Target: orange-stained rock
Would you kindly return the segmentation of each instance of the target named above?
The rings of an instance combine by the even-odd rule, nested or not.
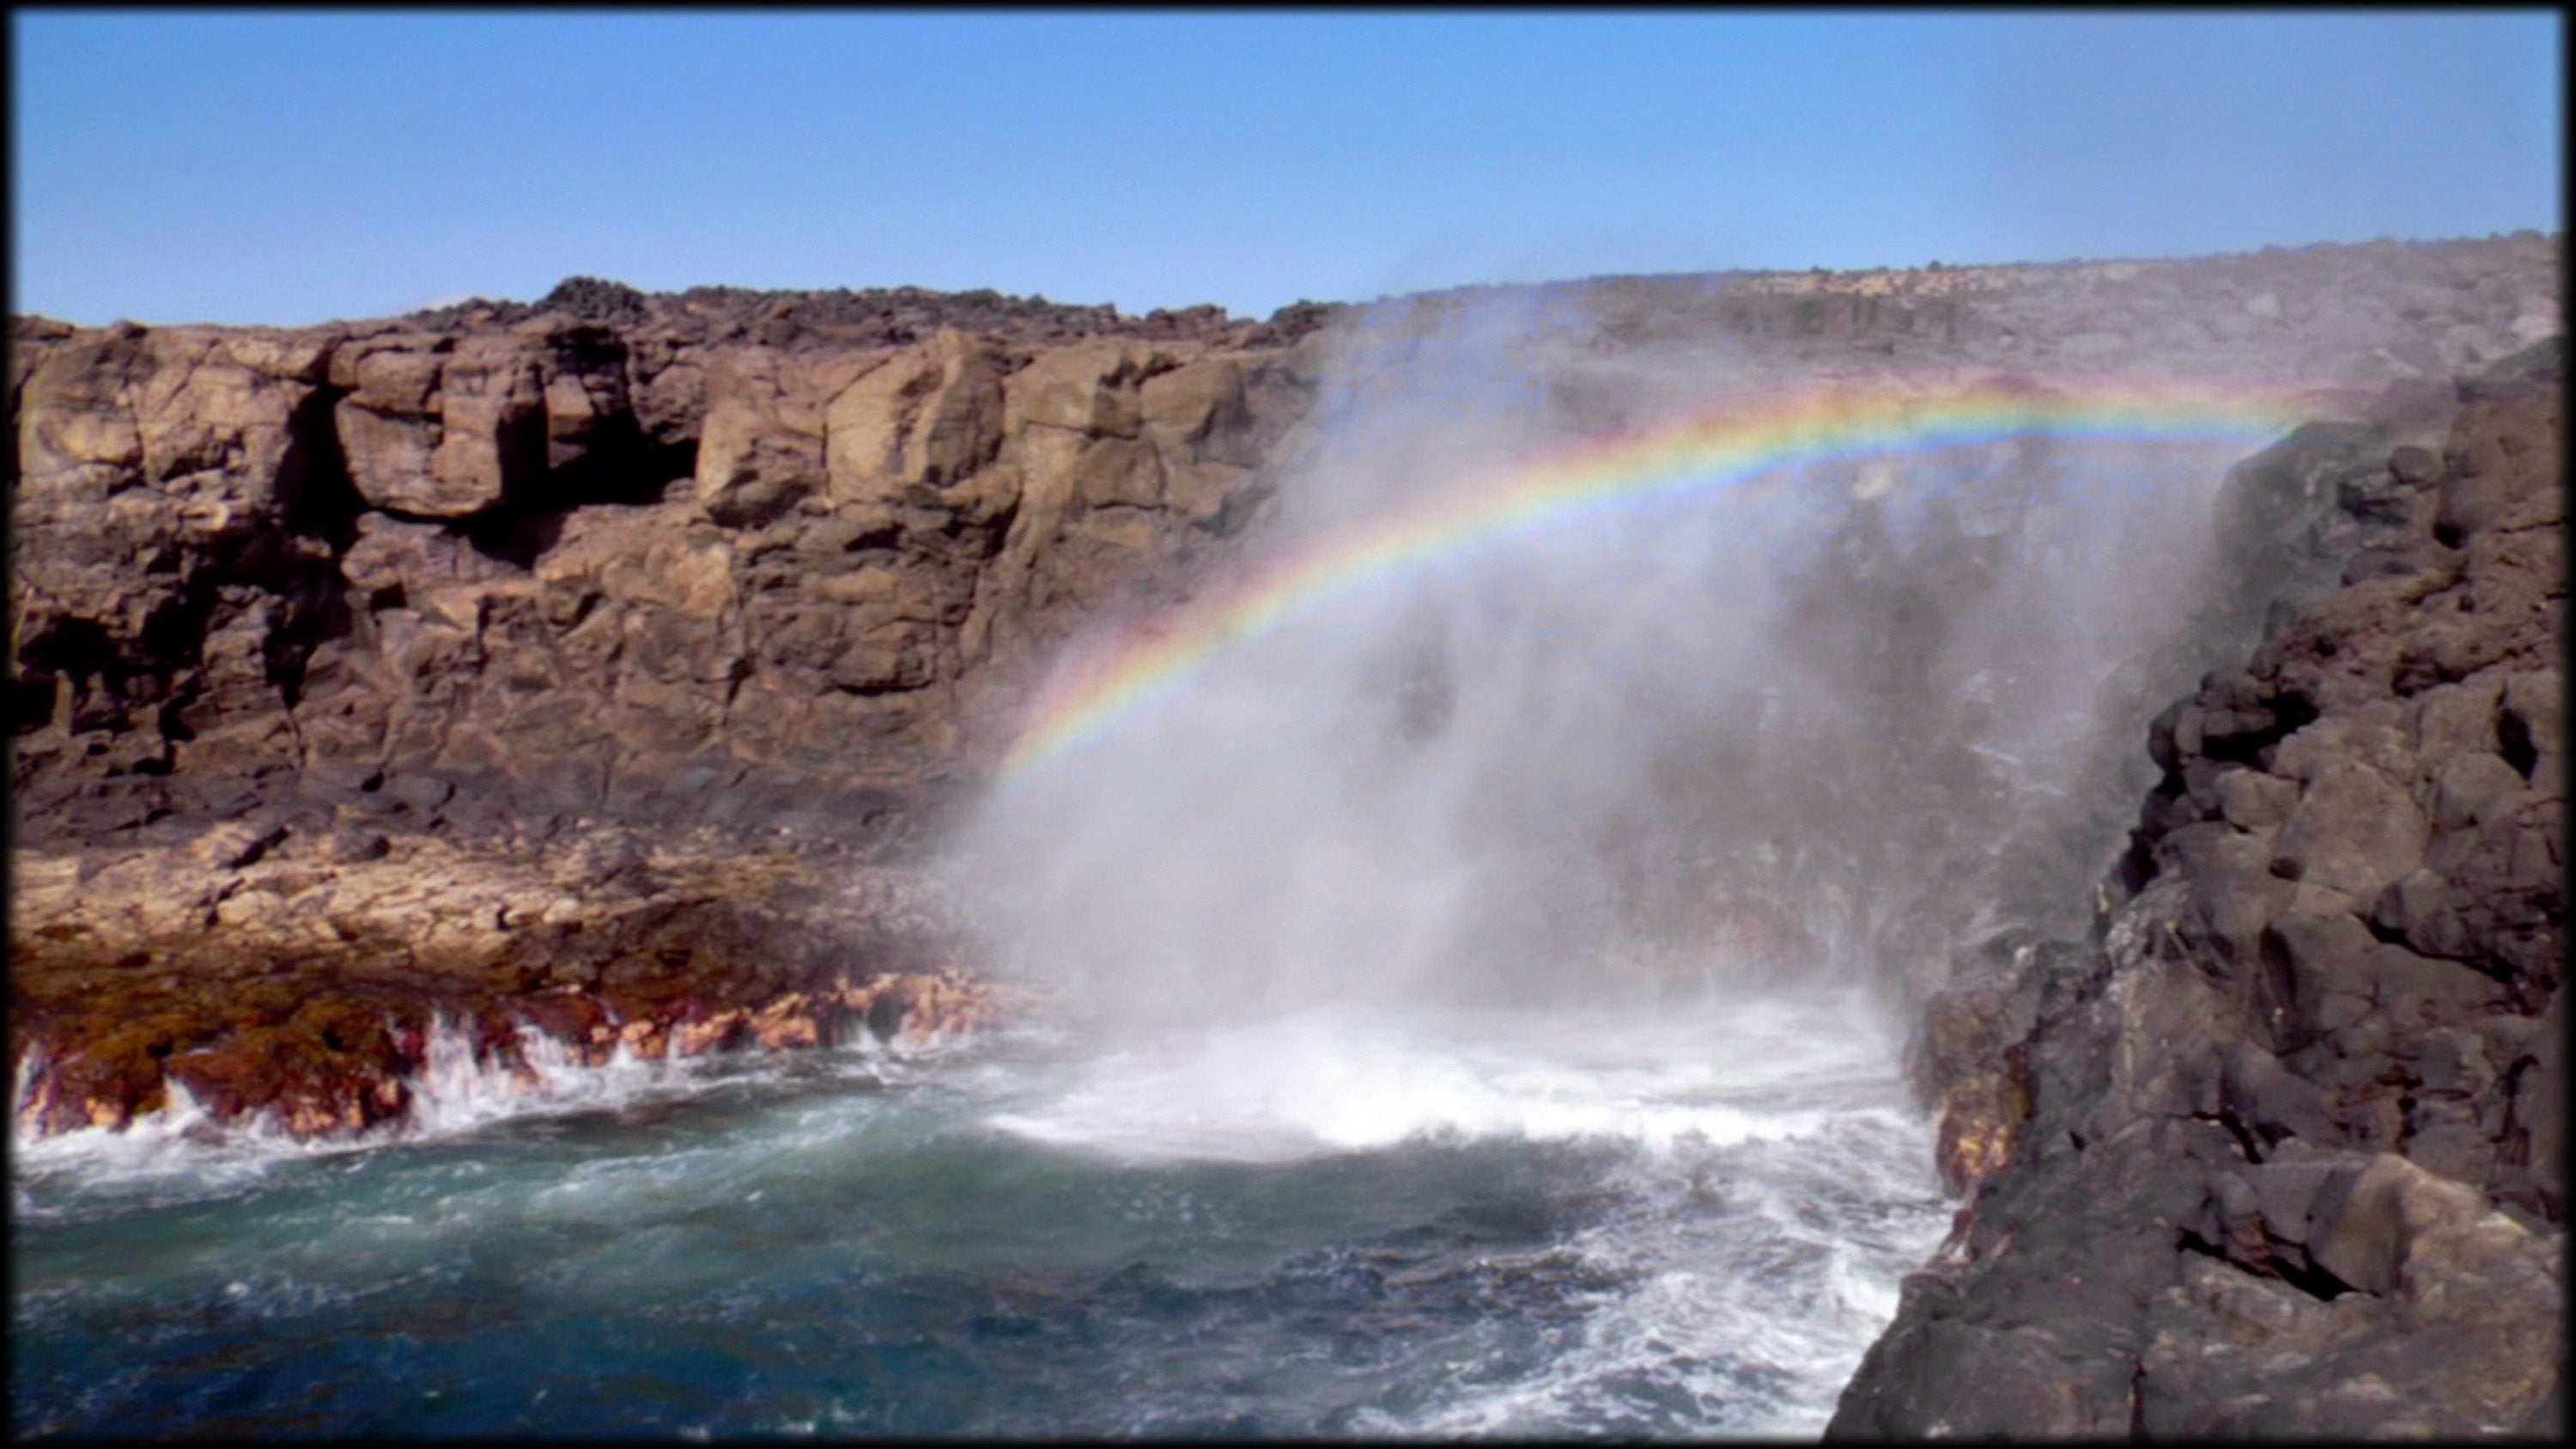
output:
[[[12,1064],[32,1063],[17,1119],[28,1132],[124,1125],[167,1104],[166,1082],[178,1082],[219,1121],[260,1116],[296,1133],[349,1133],[403,1120],[438,1017],[466,1033],[484,1066],[532,1087],[539,1079],[521,1039],[530,1030],[597,1066],[622,1047],[643,1058],[742,1049],[798,1050],[848,1041],[869,1030],[924,1036],[977,1028],[996,1019],[973,987],[933,979],[956,959],[937,891],[908,872],[747,843],[721,831],[639,833],[602,825],[563,841],[495,843],[406,834],[352,857],[334,835],[291,828],[253,836],[219,826],[125,853],[82,883],[80,858],[22,849],[13,859]],[[212,871],[228,911],[211,931],[194,914],[164,908],[173,883]]]

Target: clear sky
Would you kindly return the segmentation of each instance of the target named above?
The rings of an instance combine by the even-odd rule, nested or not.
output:
[[[986,288],[1141,311],[1215,301],[1238,313],[1469,283],[1644,272],[2207,254],[2281,245],[2562,228],[2563,21],[2554,10],[2459,12],[1240,13],[509,11],[17,11],[12,12],[13,307],[77,321],[288,323],[384,315],[471,295],[534,300],[568,274],[602,275],[642,286]]]

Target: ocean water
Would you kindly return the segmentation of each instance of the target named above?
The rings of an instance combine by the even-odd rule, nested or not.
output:
[[[312,1146],[214,1129],[186,1103],[134,1129],[14,1144],[10,1425],[17,1435],[1353,1435],[1812,1435],[1949,1215],[1931,1174],[1928,1126],[1903,1098],[1894,1041],[1859,997],[1820,994],[1703,1002],[1646,1012],[1390,1016],[1321,1011],[1106,1050],[1032,1030],[972,1041],[586,1068],[545,1061],[533,1089],[484,1072],[448,1042],[419,1125],[396,1137]]]

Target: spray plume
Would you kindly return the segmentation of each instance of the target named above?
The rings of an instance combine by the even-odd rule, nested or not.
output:
[[[1435,321],[1400,312],[1350,339],[1324,389],[1314,445],[1277,465],[1283,510],[1267,524],[1270,550],[1193,606],[1089,642],[1043,692],[958,860],[1002,962],[1140,1030],[1242,1021],[1327,1006],[1375,1013],[1729,997],[1859,980],[1921,983],[1966,939],[2050,898],[2083,902],[2140,790],[2136,709],[2184,682],[2173,648],[2212,582],[2212,503],[2225,467],[2306,416],[2316,394],[2296,385],[2161,377],[1814,380],[1674,407],[1717,367],[1707,357],[1605,366],[1563,322],[1462,309]],[[1648,416],[1613,436],[1565,421],[1576,395],[1588,416]]]
[[[1522,532],[1581,527],[1587,514],[1695,497],[1715,507],[1719,493],[1790,486],[1824,465],[1865,463],[2032,438],[2149,444],[2213,440],[2255,445],[2293,426],[2313,400],[2312,388],[2169,378],[2098,377],[2043,390],[1996,378],[1938,392],[1830,384],[1730,400],[1723,410],[1639,435],[1585,443],[1504,476],[1475,480],[1351,533],[1273,561],[1205,603],[1138,624],[1106,650],[1056,678],[1003,762],[1005,776],[1025,772],[1107,729],[1126,712],[1176,688],[1209,659],[1277,629],[1304,611],[1386,576]]]

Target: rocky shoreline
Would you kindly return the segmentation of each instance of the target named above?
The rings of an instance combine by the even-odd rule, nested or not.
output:
[[[990,1026],[1013,997],[974,976],[925,882],[906,872],[750,845],[722,835],[592,827],[562,850],[525,840],[459,840],[428,831],[301,833],[293,826],[230,822],[183,844],[20,858],[14,883],[13,1030],[19,1041],[19,1131],[126,1128],[140,1115],[169,1109],[175,1085],[215,1122],[253,1122],[299,1137],[399,1127],[408,1117],[438,1023],[469,1035],[475,1056],[497,1077],[528,1079],[528,1033],[548,1039],[576,1064],[844,1044],[865,1036],[924,1044]]]
[[[295,331],[14,324],[12,1051],[22,1132],[127,1124],[183,1087],[212,1114],[309,1134],[400,1123],[431,1019],[469,1021],[493,1070],[519,1071],[523,1028],[587,1053],[660,1054],[962,1030],[994,1009],[899,859],[989,738],[979,734],[1073,621],[1221,551],[1258,493],[1250,464],[1296,410],[1292,350],[1088,335],[1052,348],[946,328],[903,347],[800,334],[797,347],[697,343],[685,329],[619,332],[554,308],[506,320],[478,312],[447,331],[405,320]]]
[[[2556,238],[2390,244],[2190,261],[1910,272],[1620,279],[1465,291],[1263,321],[918,291],[652,294],[575,278],[538,304],[478,303],[320,329],[13,325],[11,1055],[17,1131],[125,1128],[177,1087],[216,1118],[306,1135],[399,1129],[442,1023],[468,1033],[491,1071],[527,1071],[527,1042],[585,1060],[931,1037],[977,1030],[1022,1004],[983,978],[919,860],[973,799],[1055,649],[1085,622],[1158,605],[1223,567],[1282,474],[1311,444],[1340,339],[1481,306],[1571,314],[1551,414],[1585,429],[1622,427],[1624,393],[1601,379],[1679,367],[1709,389],[1807,375],[1853,380],[2162,370],[2390,389],[2380,416],[2328,424],[2238,488],[2276,635],[2158,723],[2163,774],[2097,940],[2031,938],[1935,997],[1919,1063],[1948,1170],[1971,1198],[1950,1257],[1914,1282],[1835,1431],[2036,1433],[2332,1424],[2435,1378],[2472,1398],[2411,1397],[2435,1429],[2555,1422],[2515,1385],[2383,1349],[2414,1329],[2533,1334],[2543,1268],[2555,1334],[2559,554],[2555,380],[2451,384],[2557,330]],[[2293,1351],[2318,1363],[2295,1394],[2248,1387]],[[2505,1294],[2501,1328],[2457,1325],[2464,1295]],[[2074,1293],[2069,1257],[2125,1241]]]
[[[2558,1434],[2563,1302],[2563,757],[2562,340],[2460,389],[2460,409],[2439,452],[2402,445],[2323,474],[2346,528],[2339,587],[2300,611],[2240,668],[2216,673],[2155,720],[2150,747],[2161,774],[2108,895],[2125,897],[2084,941],[2031,940],[1931,1002],[1917,1065],[1925,1095],[1941,1105],[1943,1170],[1968,1200],[1938,1261],[1906,1282],[1898,1315],[1845,1392],[1828,1437]],[[2295,495],[2295,456],[2255,481]]]

